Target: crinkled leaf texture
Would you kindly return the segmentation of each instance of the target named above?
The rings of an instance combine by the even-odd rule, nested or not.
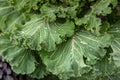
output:
[[[92,65],[96,63],[96,61],[103,57],[106,53],[105,49],[103,48],[108,47],[108,46],[110,43],[110,37],[111,39],[110,35],[107,34],[103,36],[98,37],[90,33],[85,31],[82,31],[80,32],[75,35],[69,40],[65,43],[62,44],[57,50],[47,54],[47,52],[40,52],[40,55],[43,61],[47,67],[48,70],[54,74],[56,74],[60,76],[60,78],[65,79],[69,78],[70,77],[78,77],[85,73],[89,72],[91,70],[91,66],[89,65]],[[86,57],[86,61],[85,59]]]
[[[26,47],[24,48],[29,48],[33,50],[39,50],[44,49],[48,51],[52,51],[55,50],[56,46],[56,44],[60,44],[65,38],[66,37],[71,37],[74,32],[74,26],[75,26],[73,22],[71,21],[67,21],[63,23],[55,22],[48,23],[50,22],[48,21],[43,19],[43,17],[37,15],[31,14],[24,14],[26,13],[22,10],[21,9],[17,9],[20,8],[20,6],[25,7],[21,5],[21,4],[25,4],[30,0],[26,0],[26,2],[18,0],[18,1],[14,0],[16,4],[17,5],[15,6],[10,5],[7,1],[0,0],[0,22],[1,26],[0,29],[3,31],[10,32],[14,33],[15,31],[15,37],[17,37],[17,40],[20,41],[20,45]],[[31,16],[31,21],[30,19],[25,17],[28,15],[30,18]],[[17,2],[19,3],[20,2],[20,5],[17,4]],[[16,9],[16,7],[16,6],[19,8]],[[16,34],[17,32],[19,34]],[[28,19],[28,21],[26,20]]]
[[[111,46],[113,50],[113,53],[111,53],[112,59],[113,57],[114,62],[117,67],[120,67],[120,21],[119,21],[114,24],[112,26],[109,32],[114,35],[114,38],[112,43]]]
[[[112,76],[115,77],[112,75],[116,75],[117,74],[119,70],[114,66],[114,63],[109,61],[109,54],[106,54],[105,57],[100,60],[94,65],[93,66],[91,71],[87,73],[82,75],[81,77],[77,78],[77,77],[69,79],[72,80],[107,80],[108,77],[108,80],[112,79],[111,80],[113,79],[114,80],[119,80],[118,76],[116,79],[112,78]]]
[[[117,0],[108,0],[110,1],[106,0],[100,0],[102,1],[97,1],[96,4],[95,4],[91,7],[92,9],[92,13],[94,14],[101,15],[99,14],[106,15],[111,13],[111,9],[110,5],[112,5],[114,8],[117,4]]]
[[[43,78],[48,74],[50,73],[46,70],[46,69],[45,65],[41,64],[38,64],[36,67],[35,71],[30,74],[31,77],[41,79],[39,78]]]
[[[46,75],[50,73],[57,75],[63,80],[65,80],[71,77],[85,77],[85,80],[90,80],[94,79],[98,76],[105,75],[105,76],[109,75],[105,72],[111,73],[114,72],[114,66],[120,67],[120,35],[119,22],[112,26],[109,32],[111,34],[107,34],[107,30],[102,36],[100,32],[102,28],[107,26],[102,26],[103,24],[101,20],[101,16],[105,16],[111,13],[111,8],[115,7],[117,3],[117,0],[98,0],[94,2],[96,0],[86,0],[87,2],[91,1],[90,4],[91,8],[87,11],[90,13],[86,14],[83,10],[88,8],[85,8],[86,1],[81,1],[77,0],[70,1],[60,0],[59,2],[52,0],[15,0],[0,0],[0,29],[2,32],[0,35],[0,55],[2,55],[7,62],[9,62],[14,72],[22,74],[27,74],[33,77],[38,78],[42,78]],[[110,46],[110,43],[113,51],[110,56],[107,51],[106,47]],[[35,54],[40,55],[40,61],[36,58]],[[112,44],[111,42],[111,36],[110,35],[114,35]],[[82,31],[82,25],[86,31]],[[96,36],[97,33],[100,36]],[[89,30],[92,32],[90,34]],[[81,31],[78,30],[81,29]],[[78,78],[81,79],[83,78]]]
[[[84,23],[84,27],[88,30],[89,30],[93,33],[98,34],[96,35],[100,35],[99,30],[100,32],[100,28],[103,27],[100,25],[102,25],[101,21],[102,22],[100,18],[96,16],[106,16],[106,15],[111,13],[112,12],[111,9],[110,5],[112,5],[114,8],[117,4],[117,0],[108,0],[110,1],[106,0],[99,0],[101,1],[98,0],[95,4],[91,6],[91,9],[89,13],[87,13],[84,17],[76,19],[76,25],[83,25]]]
[[[17,73],[28,74],[32,73],[35,69],[35,59],[33,55],[32,56],[33,51],[24,49],[22,48],[18,48],[20,47],[15,46],[10,42],[9,35],[7,34],[2,35],[4,34],[0,35],[0,55],[2,55],[7,62],[9,62],[14,72],[15,71]]]
[[[50,23],[42,19],[41,17],[37,16],[32,16],[32,20],[29,21],[24,25],[21,27],[20,25],[20,29],[18,33],[18,34],[20,37],[21,38],[17,37],[17,41],[18,40],[23,43],[21,43],[21,44],[28,48],[32,49],[33,50],[41,50],[41,48],[46,50],[48,51],[52,51],[56,49],[56,44],[60,44],[64,39],[64,37],[68,36],[67,37],[73,36],[72,35],[74,32],[74,23],[72,22],[67,21],[61,24],[62,23],[58,23],[56,22]]]
[[[19,11],[15,10],[13,6],[10,5],[7,1],[8,0],[0,0],[0,28],[2,31],[6,31],[9,32],[7,31],[11,32],[15,30],[16,28],[15,24],[16,25],[17,24],[21,24],[24,19],[23,14],[22,15],[21,11]]]

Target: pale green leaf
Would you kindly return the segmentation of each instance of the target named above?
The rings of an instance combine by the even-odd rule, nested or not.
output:
[[[21,44],[28,48],[32,49],[33,50],[41,50],[41,48],[43,48],[48,51],[51,51],[55,49],[56,48],[56,44],[60,44],[62,42],[62,38],[66,37],[65,36],[69,37],[72,36],[72,35],[74,31],[74,23],[72,22],[66,22],[62,24],[54,22],[55,23],[49,23],[41,18],[40,18],[36,16],[37,17],[33,17],[31,21],[27,22],[26,24],[22,26],[21,30],[20,30],[18,35],[23,39],[20,39],[20,42],[23,41]],[[19,41],[19,36],[18,39]]]
[[[107,34],[103,36],[98,37],[88,32],[82,31],[73,36],[70,40],[63,44],[55,51],[47,54],[47,52],[40,52],[41,57],[43,61],[47,67],[48,70],[54,74],[58,74],[61,78],[65,78],[66,77],[67,79],[67,76],[73,76],[77,77],[84,73],[89,72],[91,68],[91,66],[89,65],[95,64],[97,60],[98,60],[103,57],[106,53],[105,49],[103,48],[108,47],[108,46],[110,42],[110,35]],[[85,59],[86,57],[86,61]]]
[[[14,72],[24,74],[28,74],[32,73],[35,69],[35,60],[33,55],[31,54],[34,53],[34,52],[30,50],[26,50],[21,48],[20,50],[20,48],[12,47],[8,49],[3,53],[4,59],[5,59],[9,62]]]
[[[9,37],[9,35],[5,35],[4,37],[4,34],[0,34],[0,55],[7,49],[10,47],[7,47],[11,45],[10,41],[8,37]]]
[[[102,25],[101,21],[102,22],[100,18],[96,16],[106,16],[106,15],[111,13],[112,11],[110,5],[113,5],[114,8],[117,4],[117,0],[99,0],[97,1],[96,2],[94,5],[91,5],[91,11],[90,11],[85,15],[84,16],[84,17],[76,19],[76,24],[82,26],[80,25],[84,25],[84,27],[88,30],[89,30],[93,33],[98,34],[96,35],[100,35],[100,33],[99,32],[101,27],[104,27],[100,25]]]
[[[114,38],[112,43],[111,46],[113,50],[113,54],[112,52],[111,55],[113,58],[114,62],[117,67],[120,67],[120,21],[119,21],[113,25],[112,26],[109,32],[114,35]]]
[[[86,15],[82,18],[80,19],[76,19],[76,23],[77,25],[81,25],[84,24],[84,27],[88,30],[89,30],[94,33],[99,34],[99,32],[101,24],[102,24],[100,19],[95,16],[91,14],[90,15]]]
[[[17,73],[25,74],[29,74],[33,72],[35,69],[35,60],[33,55],[31,55],[35,52],[33,51],[24,49],[17,46],[14,46],[10,40],[9,38],[9,34],[3,34],[5,35],[0,35],[0,55],[2,55],[5,60],[10,63],[11,66],[14,72],[15,71]]]
[[[13,9],[12,6],[9,5],[6,0],[0,0],[0,24],[1,24],[0,28],[2,31],[5,27],[5,23],[6,17],[9,13],[10,15],[10,13],[12,10]]]
[[[22,13],[21,15],[21,11],[18,11],[14,10],[14,7],[8,4],[7,0],[0,0],[0,25],[1,23],[0,28],[2,31],[9,31],[10,32],[16,29],[15,26],[17,24],[21,24],[22,20],[24,19]]]

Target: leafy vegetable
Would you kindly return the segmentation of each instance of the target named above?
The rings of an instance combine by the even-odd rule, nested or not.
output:
[[[86,32],[80,31],[82,32],[78,33],[70,39],[67,43],[63,44],[55,51],[51,53],[47,53],[49,54],[43,52],[42,55],[40,52],[41,56],[41,57],[43,61],[46,65],[49,71],[54,73],[55,74],[64,75],[68,73],[68,76],[80,76],[82,74],[90,71],[90,67],[91,67],[90,65],[95,64],[95,63],[98,59],[103,57],[106,53],[106,51],[101,47],[107,47],[110,41],[108,40],[110,40],[110,36],[109,35],[105,35],[100,37],[97,37],[92,34]],[[86,58],[87,64],[85,62],[84,57]],[[89,65],[87,65],[88,63]]]
[[[116,14],[116,12],[119,13],[119,9],[120,1],[118,0],[84,0],[86,1],[80,0],[25,0],[0,0],[0,55],[2,55],[6,61],[10,64],[13,71],[20,74],[26,74],[32,77],[40,79],[52,74],[58,77],[62,80],[75,80],[79,79],[84,80],[95,80],[102,79],[106,78],[106,76],[118,74],[120,73],[120,35],[119,37],[120,31],[120,23],[119,18],[120,20],[120,15]]]
[[[42,20],[42,19],[37,17],[37,16],[34,17],[36,18],[32,17],[32,20],[28,22],[20,28],[22,29],[20,30],[18,35],[23,38],[22,41],[22,43],[26,43],[25,45],[23,44],[25,46],[34,50],[41,50],[41,45],[43,44],[44,49],[47,49],[45,50],[51,51],[55,49],[56,48],[56,44],[60,44],[62,41],[62,37],[68,36],[66,37],[68,37],[72,35],[74,31],[74,26],[73,22],[66,22],[62,24],[58,23],[49,23],[46,21]]]

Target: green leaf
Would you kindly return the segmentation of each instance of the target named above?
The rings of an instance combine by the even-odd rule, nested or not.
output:
[[[7,62],[9,62],[14,72],[15,71],[17,73],[25,74],[29,74],[33,72],[35,69],[35,60],[33,55],[31,55],[35,52],[33,51],[24,49],[17,46],[14,46],[10,40],[9,38],[9,34],[4,34],[6,35],[0,35],[0,51],[1,49],[0,53],[4,58]]]
[[[43,50],[43,48],[48,51],[52,51],[55,50],[56,46],[56,44],[60,44],[62,42],[62,38],[63,40],[65,36],[69,37],[72,36],[72,35],[74,31],[74,26],[73,22],[66,22],[62,24],[56,22],[52,23],[48,23],[48,22],[43,20],[43,19],[36,16],[31,18],[33,19],[32,20],[27,22],[26,24],[22,26],[21,30],[20,30],[18,35],[21,36],[17,38],[19,39],[18,40],[20,39],[20,42],[22,41],[22,43],[21,44],[25,46],[27,48],[29,48],[33,50],[41,50],[41,47]],[[20,38],[22,38],[21,40]]]
[[[105,49],[103,48],[108,47],[108,46],[110,42],[110,35],[107,34],[103,36],[98,37],[88,32],[82,31],[73,36],[70,40],[63,44],[55,51],[47,54],[47,52],[40,52],[41,57],[43,61],[47,67],[48,70],[54,74],[56,74],[62,77],[63,78],[68,77],[69,75],[69,77],[73,76],[77,77],[84,73],[86,73],[90,71],[91,67],[90,65],[92,65],[96,63],[96,61],[103,57],[106,53]],[[86,61],[85,59],[86,57]]]
[[[31,76],[31,77],[39,79],[44,78],[48,73],[46,70],[46,69],[45,65],[42,64],[38,64],[36,67],[35,71],[29,75]]]
[[[6,17],[9,13],[10,12],[12,11],[12,6],[9,5],[6,0],[0,0],[0,24],[1,24],[0,28],[2,31],[5,27],[5,22],[4,22],[6,19]],[[5,17],[5,15],[6,15],[6,16]]]
[[[35,60],[33,55],[31,54],[34,53],[34,52],[30,50],[26,50],[21,48],[22,49],[18,48],[12,47],[8,49],[8,50],[3,53],[4,58],[9,62],[14,72],[24,74],[28,74],[32,73],[35,69]]]
[[[7,0],[12,4],[14,4],[14,7],[18,10],[20,10],[25,7],[25,5],[31,0],[14,0],[10,1],[12,0]]]
[[[14,9],[18,11],[22,11],[21,10],[23,11],[24,9],[24,12],[30,13],[31,9],[34,10],[39,10],[37,9],[41,6],[39,5],[38,7],[38,2],[41,3],[43,1],[37,0],[6,0],[8,1],[10,5],[14,6]]]
[[[76,25],[81,25],[79,26],[84,25],[84,27],[88,30],[89,30],[93,33],[98,34],[96,35],[100,35],[100,31],[99,33],[101,27],[105,27],[100,25],[102,25],[101,21],[102,22],[100,18],[96,16],[103,15],[101,16],[106,16],[106,15],[111,13],[112,12],[111,9],[110,5],[113,5],[114,8],[117,4],[117,0],[108,0],[110,1],[106,0],[104,0],[98,1],[100,0],[96,1],[97,2],[93,5],[91,5],[91,11],[90,11],[85,15],[84,16],[84,17],[76,19],[75,21]]]
[[[113,50],[113,53],[110,55],[112,56],[116,66],[119,67],[120,67],[120,38],[115,38],[114,41],[111,46]]]
[[[5,35],[4,37],[4,34],[0,34],[0,55],[7,49],[8,49],[11,44],[10,41],[11,40],[7,37],[9,37],[9,35]]]
[[[112,61],[110,61],[109,56],[105,56],[102,60],[101,58],[101,62],[100,60],[97,64],[94,65],[94,72],[93,70],[94,75],[100,76],[98,75],[104,76],[108,76],[112,74],[115,74],[115,69],[117,69],[113,66],[114,64],[114,62]]]
[[[17,11],[13,9],[15,8],[9,4],[8,4],[7,0],[0,0],[0,25],[1,23],[0,29],[3,31],[9,32],[7,31],[11,32],[15,30],[16,29],[15,25],[17,24],[21,24],[23,19],[24,19],[23,14],[22,16],[21,11]]]
[[[40,11],[41,11],[41,15],[44,16],[45,16],[46,19],[50,21],[55,21],[56,19],[56,15],[55,14],[58,9],[58,6],[54,6],[49,4],[44,4],[43,6],[42,4]]]
[[[111,45],[112,49],[113,49],[113,53],[111,53],[112,59],[113,57],[114,62],[117,67],[120,67],[120,21],[117,22],[113,25],[112,26],[109,32],[110,33],[114,35],[113,41]]]
[[[110,80],[111,77],[111,80],[112,80],[112,79],[112,75],[116,75],[118,73],[116,72],[115,71],[116,67],[115,69],[114,64],[113,62],[110,62],[109,58],[108,54],[109,55],[108,53],[106,56],[105,54],[105,57],[99,61],[94,65],[92,67],[93,69],[88,73],[84,74],[80,77],[76,78],[78,77],[74,77],[73,79],[71,78],[70,80]],[[113,79],[113,80],[117,80],[115,79]]]
[[[5,0],[0,0],[0,20],[1,18],[2,17],[7,14],[11,11],[13,10],[13,6],[9,5],[7,1]]]
[[[114,3],[117,3],[117,0],[108,0],[110,1],[106,0],[100,0],[102,1],[97,1],[96,4],[95,3],[92,7],[92,13],[99,15],[101,14],[105,16],[106,15],[111,13],[111,7],[108,6],[111,4],[113,4],[115,7],[116,4]]]
[[[95,16],[91,14],[87,15],[84,16],[84,17],[80,19],[76,19],[76,24],[79,25],[85,24],[84,25],[84,27],[88,30],[89,30],[93,33],[99,34],[100,27],[102,23],[101,24],[101,20]]]

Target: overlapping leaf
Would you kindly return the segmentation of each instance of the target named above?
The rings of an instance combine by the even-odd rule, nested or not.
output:
[[[64,76],[64,78],[68,76],[75,76],[75,77],[79,76],[84,73],[88,72],[90,69],[90,65],[94,64],[95,64],[97,60],[103,57],[106,53],[106,52],[103,48],[108,46],[110,42],[110,35],[107,34],[103,36],[99,37],[97,37],[90,33],[86,32],[83,31],[83,32],[78,33],[74,36],[66,43],[62,44],[58,49],[50,54],[51,53],[40,52],[41,57],[43,61],[46,65],[48,70],[55,74],[59,74],[63,79]],[[86,58],[87,60],[83,59]],[[87,65],[88,63],[89,65]]]
[[[68,37],[72,35],[74,31],[74,23],[72,22],[66,22],[62,24],[54,22],[55,23],[48,23],[48,22],[43,20],[43,19],[36,16],[37,17],[33,17],[31,21],[28,22],[24,25],[23,26],[19,32],[19,35],[22,39],[20,39],[20,43],[22,40],[22,43],[21,44],[28,48],[32,49],[33,50],[41,50],[41,48],[46,49],[44,50],[50,51],[55,50],[56,46],[56,44],[60,44],[62,42],[62,38],[66,37],[64,36],[68,36]],[[19,36],[18,38],[19,41]]]
[[[41,64],[39,64],[38,66],[37,64],[35,71],[29,75],[31,76],[31,77],[40,79],[45,77],[49,72],[47,71],[45,65]]]
[[[117,3],[117,0],[92,0],[82,1],[76,0],[70,1],[62,0],[60,1],[50,0],[0,0],[0,31],[3,31],[0,35],[0,55],[2,55],[3,56],[5,60],[9,62],[12,68],[16,73],[27,74],[28,74],[33,77],[39,78],[43,78],[47,73],[49,71],[53,74],[58,75],[61,79],[65,80],[71,77],[80,77],[84,75],[85,72],[85,79],[92,79],[97,77],[95,76],[99,76],[102,74],[107,75],[107,72],[110,73],[114,72],[112,68],[114,67],[114,65],[110,63],[109,62],[108,57],[109,56],[105,57],[106,51],[106,47],[108,47],[111,41],[111,38],[109,34],[106,34],[109,27],[105,26],[100,26],[102,25],[101,16],[106,16],[106,15],[111,13],[111,8],[115,7]],[[113,35],[114,35],[112,44],[111,45],[113,52],[110,56],[108,51],[108,55],[113,58],[111,58],[117,67],[120,67],[120,26],[119,28],[120,23],[119,22],[112,26],[112,27],[109,32]],[[83,25],[85,28],[87,30],[86,32],[81,30],[79,33],[75,34],[74,35],[74,31],[75,25],[79,26]],[[40,52],[39,56],[40,55],[43,61],[43,64],[38,63],[36,58],[37,57],[32,54],[37,52],[39,51]],[[88,32],[87,31],[89,30],[93,33],[101,35],[99,32],[101,28],[102,27],[106,27],[103,29],[107,29],[102,36],[95,36],[95,35]],[[89,6],[88,14],[84,14],[88,11],[84,11],[84,9],[88,9]],[[88,75],[91,74],[92,78],[87,77],[86,75]],[[75,31],[79,31],[79,28],[76,27]],[[73,20],[76,20],[76,24],[74,24]],[[84,4],[90,4],[85,7],[86,5]],[[13,33],[10,35],[11,31]],[[66,19],[63,21],[61,20]],[[8,32],[7,34],[5,33]],[[69,40],[67,41],[64,40]]]
[[[8,0],[9,3],[14,5],[14,6],[17,10],[21,10],[24,6],[25,8],[25,5],[31,0]]]
[[[39,6],[38,7],[38,3],[42,3],[44,1],[38,0],[8,0],[9,3],[14,6],[14,7],[17,11],[24,10],[24,11],[29,13],[31,10],[31,9],[36,10],[38,10]]]
[[[118,73],[114,70],[117,69],[113,66],[114,64],[114,63],[109,61],[109,56],[108,55],[110,54],[107,54],[104,58],[99,61],[94,65],[93,64],[93,69],[88,73],[82,75],[81,77],[77,78],[76,77],[72,79],[69,80],[80,80],[78,79],[83,80],[100,80],[98,79],[103,80],[111,80],[109,79],[113,80],[112,79],[114,80],[117,80],[117,78],[120,79],[118,77],[115,79],[114,78],[114,76]],[[118,69],[117,70],[118,72]]]
[[[76,22],[76,24],[80,25],[84,24],[86,29],[89,30],[94,33],[99,34],[100,26],[102,24],[100,19],[98,18],[94,15],[90,14],[91,15],[84,15],[86,16],[80,19],[77,19]]]
[[[23,19],[23,14],[22,16],[21,11],[14,10],[14,7],[10,5],[7,1],[8,0],[0,0],[0,29],[4,31],[10,31],[10,32],[14,30],[15,29],[15,25],[17,24],[21,24],[21,23]]]
[[[99,35],[99,33],[102,23],[101,24],[101,19],[96,16],[106,16],[106,15],[111,13],[112,12],[111,9],[110,5],[113,5],[114,8],[117,4],[117,0],[108,0],[110,1],[106,0],[100,0],[102,1],[98,1],[93,5],[92,5],[90,10],[92,10],[90,12],[83,17],[79,19],[76,19],[76,24],[79,25],[83,25],[84,24],[86,29],[89,30],[94,33],[98,35]]]
[[[14,46],[10,40],[9,38],[9,34],[3,34],[5,35],[0,35],[0,55],[2,55],[3,56],[5,60],[9,62],[14,72],[15,71],[17,73],[27,74],[32,73],[35,69],[35,60],[33,54],[32,56],[33,51],[24,49],[17,46]]]
[[[106,15],[111,13],[111,9],[110,4],[112,4],[114,8],[117,4],[117,0],[108,0],[110,1],[106,0],[100,0],[102,1],[97,1],[97,3],[92,6],[92,12],[93,14],[102,15]]]
[[[116,66],[119,67],[120,67],[120,22],[119,20],[116,24],[112,25],[112,26],[109,32],[114,35],[114,38],[111,46],[113,50],[113,53],[110,55],[112,56]]]
[[[117,73],[115,71],[116,68],[112,65],[114,65],[113,61],[110,62],[109,60],[109,56],[108,55],[106,56],[100,61],[96,64],[94,66],[93,72],[95,77],[100,75],[102,76],[106,76]]]

